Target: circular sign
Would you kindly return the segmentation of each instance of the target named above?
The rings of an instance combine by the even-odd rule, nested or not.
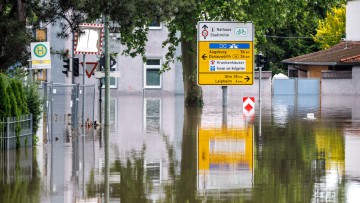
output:
[[[46,46],[42,44],[39,44],[35,46],[34,49],[34,53],[36,56],[41,58],[42,57],[46,56],[47,52],[47,48]]]
[[[205,39],[208,35],[208,31],[207,30],[203,30],[202,33],[202,35]]]

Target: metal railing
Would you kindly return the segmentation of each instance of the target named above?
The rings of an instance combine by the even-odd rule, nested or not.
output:
[[[80,129],[84,126],[87,119],[88,119],[92,122],[94,121],[95,97],[95,90],[96,86],[94,85],[67,84],[56,83],[49,82],[51,83],[43,83],[45,101],[44,112],[46,112],[46,128],[48,133],[46,135],[46,141],[52,142],[55,139],[61,139],[63,132],[64,128],[64,124],[69,125],[71,124],[71,131],[77,134],[79,129]]]
[[[12,149],[17,147],[17,145],[21,147],[27,147],[32,146],[32,140],[33,122],[33,118],[32,114],[26,114],[28,115],[23,115],[19,117],[7,117],[7,118],[0,122],[1,129],[0,134],[0,149]],[[18,133],[16,132],[19,131]]]

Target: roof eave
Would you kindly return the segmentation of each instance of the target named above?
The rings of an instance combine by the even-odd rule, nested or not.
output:
[[[295,65],[305,65],[310,66],[308,65],[315,66],[328,66],[339,65],[343,63],[335,62],[296,62],[296,61],[294,62],[282,61],[282,63],[292,65],[290,64]]]

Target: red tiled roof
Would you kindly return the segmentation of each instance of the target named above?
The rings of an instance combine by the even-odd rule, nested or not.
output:
[[[343,65],[349,63],[353,64],[356,63],[360,64],[360,41],[343,41],[339,43],[328,49],[315,52],[308,54],[295,57],[288,59],[282,61],[282,63],[291,64],[314,65]]]
[[[360,63],[360,55],[356,55],[358,56],[355,56],[347,58],[341,60],[341,62],[346,63]]]

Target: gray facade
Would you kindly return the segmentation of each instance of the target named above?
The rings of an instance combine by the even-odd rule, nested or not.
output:
[[[360,81],[357,79],[360,78],[360,67],[355,65],[352,69],[352,78],[350,79],[326,79],[322,78],[321,81],[321,94],[324,95],[360,95]]]

